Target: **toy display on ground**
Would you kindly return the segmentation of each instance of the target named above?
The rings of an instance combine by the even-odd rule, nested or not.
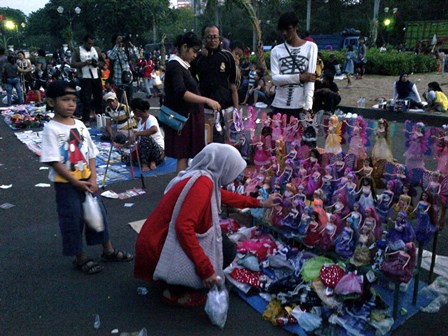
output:
[[[46,106],[37,106],[32,104],[7,107],[0,110],[6,124],[15,131],[15,136],[39,157],[41,148],[40,148],[42,128],[53,116],[53,113],[46,111]],[[97,168],[97,179],[100,186],[120,181],[128,180],[141,175],[138,165],[130,165],[122,163],[122,157],[126,150],[129,154],[129,149],[120,150],[115,148],[111,148],[111,143],[102,141],[98,128],[88,128],[99,151],[96,162]],[[176,160],[167,157],[163,163],[157,166],[157,169],[146,172],[142,172],[142,176],[151,176],[171,173],[175,171],[176,164]]]
[[[283,197],[277,207],[269,210],[259,209],[250,211],[255,227],[241,229],[229,237],[238,243],[238,258],[226,271],[227,277],[242,293],[242,297],[249,302],[263,300],[253,305],[257,310],[264,306],[263,318],[277,325],[293,325],[298,334],[309,332],[326,336],[325,326],[336,326],[351,335],[385,335],[403,323],[399,321],[412,307],[401,304],[402,310],[398,312],[398,301],[410,295],[412,303],[424,304],[426,299],[417,294],[422,285],[419,272],[423,248],[429,244],[445,222],[445,211],[448,194],[448,178],[446,174],[446,161],[447,127],[428,127],[422,123],[404,122],[406,149],[403,164],[394,160],[390,148],[394,127],[384,120],[378,122],[368,121],[356,115],[338,113],[323,121],[318,121],[319,115],[305,114],[298,119],[292,118],[288,125],[281,115],[271,116],[251,109],[239,132],[233,132],[232,139],[250,165],[246,173],[230,186],[229,190],[265,199],[271,193],[280,193]],[[438,159],[437,170],[431,172],[425,168],[424,156],[433,154]],[[326,130],[325,148],[317,148],[316,140],[322,129]],[[348,150],[344,153],[341,145],[345,137]],[[261,123],[261,132],[256,132],[255,127]],[[402,298],[398,294],[399,289],[404,292]],[[396,292],[387,290],[390,285]]]

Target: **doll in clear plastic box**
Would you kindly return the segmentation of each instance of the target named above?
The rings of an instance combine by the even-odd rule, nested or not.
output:
[[[353,223],[349,217],[345,223],[344,227],[341,233],[337,237],[335,241],[335,251],[338,255],[344,259],[348,259],[353,255],[355,247],[355,234],[352,228]]]
[[[386,185],[386,189],[377,197],[377,202],[376,211],[382,223],[386,222],[386,221],[390,214],[393,201],[394,197],[394,192],[393,192],[395,185],[394,187],[395,182],[393,180],[389,180]]]
[[[436,230],[436,226],[433,222],[432,205],[430,198],[430,194],[423,190],[420,199],[418,203],[413,211],[417,213],[417,222],[414,228],[416,239],[419,242],[420,246],[426,245],[432,238]]]
[[[448,176],[448,124],[442,125],[442,130],[438,134],[434,136],[435,142],[435,155],[438,161],[437,166],[437,170],[443,175]]]
[[[338,153],[342,152],[341,141],[342,141],[341,132],[342,123],[339,119],[337,115],[333,115],[329,118],[329,122],[327,128],[328,134],[325,141],[325,151],[328,153],[338,154]]]
[[[318,221],[318,215],[314,210],[310,215],[311,218],[308,224],[308,228],[305,236],[302,241],[305,246],[309,248],[313,248],[314,247],[319,243],[321,236],[322,233],[325,227],[321,225]]]
[[[331,214],[323,232],[322,233],[321,238],[319,244],[321,248],[327,251],[329,251],[334,250],[336,237],[337,235],[338,228],[335,222],[337,220],[337,216],[333,214]]]
[[[372,260],[372,249],[376,240],[374,235],[370,227],[364,226],[359,233],[359,236],[356,244],[354,253],[351,259],[351,263],[357,266],[366,265],[371,264]]]

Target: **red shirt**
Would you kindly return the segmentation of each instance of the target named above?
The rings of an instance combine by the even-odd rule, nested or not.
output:
[[[191,259],[196,266],[197,272],[201,279],[206,279],[214,274],[214,270],[208,258],[203,251],[196,237],[196,233],[205,233],[211,226],[212,221],[211,210],[211,201],[213,189],[213,182],[207,177],[201,176],[194,184],[187,195],[176,222],[175,227],[178,239],[187,256]],[[175,185],[163,197],[159,204],[144,223],[137,240],[134,270],[134,277],[150,282],[152,277],[159,259],[167,235],[170,220],[176,202],[183,188],[190,178],[186,178]],[[230,206],[238,208],[254,208],[259,207],[259,201],[255,198],[237,194],[221,189],[221,203]]]

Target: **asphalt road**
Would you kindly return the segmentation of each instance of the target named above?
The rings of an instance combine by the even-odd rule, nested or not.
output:
[[[35,188],[36,183],[48,183],[46,170],[40,170],[41,165],[36,156],[17,140],[12,131],[0,120],[0,185],[13,185],[10,189],[0,189],[0,204],[10,203],[15,206],[6,210],[0,209],[0,335],[71,335],[75,336],[94,335],[110,335],[113,329],[130,332],[146,328],[149,335],[170,335],[174,336],[195,335],[207,336],[212,335],[288,335],[285,331],[262,320],[260,315],[235,295],[231,293],[230,306],[226,325],[223,331],[211,325],[202,309],[185,309],[169,307],[161,303],[157,289],[132,277],[133,263],[107,263],[103,272],[96,275],[87,276],[72,268],[71,259],[61,255],[61,241],[56,212],[53,188]],[[137,236],[127,223],[146,218],[156,206],[168,181],[172,178],[173,174],[146,178],[147,194],[125,200],[105,200],[111,224],[111,239],[116,247],[133,252]],[[396,331],[393,335],[442,335],[447,326],[448,310],[445,305],[439,313],[433,314],[419,313]],[[121,192],[134,187],[140,187],[140,179],[111,184],[106,189]],[[448,255],[447,230],[440,235],[438,254]],[[100,259],[101,247],[89,247],[85,249],[92,258]],[[137,287],[146,286],[150,292],[144,296],[137,294]],[[94,328],[95,314],[100,316],[101,325],[98,330]],[[393,148],[397,156],[402,155],[402,149],[398,146]],[[124,207],[124,203],[135,203],[131,208]],[[153,99],[150,104],[157,106],[158,102]]]

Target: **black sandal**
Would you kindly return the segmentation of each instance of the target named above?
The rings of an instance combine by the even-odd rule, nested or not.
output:
[[[83,264],[78,264],[76,260],[73,261],[73,265],[82,272],[87,275],[90,275],[95,274],[101,272],[104,268],[105,267],[96,262],[91,259],[87,259],[87,260],[82,263]]]
[[[115,248],[113,252],[112,253],[108,254],[103,253],[101,256],[102,260],[106,262],[129,262],[133,260],[134,258],[132,254],[125,252],[127,251],[123,251],[116,249]]]

